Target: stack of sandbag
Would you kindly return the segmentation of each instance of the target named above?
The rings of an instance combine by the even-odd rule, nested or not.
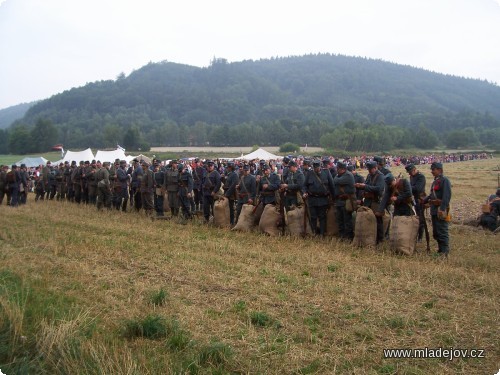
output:
[[[377,225],[376,218],[372,210],[368,207],[363,206],[357,209],[356,218],[354,236],[353,244],[360,247],[365,247],[376,246],[377,234]]]
[[[230,227],[229,199],[226,198],[221,198],[214,202],[214,212],[213,225],[217,227]]]
[[[336,209],[334,205],[330,205],[327,212],[326,227],[326,235],[329,236],[339,236],[339,230],[336,217]]]
[[[391,230],[389,236],[390,246],[393,251],[411,256],[415,250],[418,231],[419,224],[419,220],[417,216],[395,216],[392,220]]]
[[[286,213],[285,218],[287,229],[287,233],[293,236],[304,236],[308,234],[312,234],[309,221],[306,214],[305,207],[303,206],[299,207],[293,206]]]
[[[259,228],[262,232],[267,234],[271,236],[280,236],[280,228],[279,230],[278,225],[280,218],[280,214],[278,208],[271,204],[269,204],[264,207],[259,223]]]
[[[248,204],[244,204],[242,207],[241,212],[238,218],[236,225],[231,229],[234,230],[245,232],[250,232],[254,226],[254,216],[253,212],[255,207],[252,205]]]

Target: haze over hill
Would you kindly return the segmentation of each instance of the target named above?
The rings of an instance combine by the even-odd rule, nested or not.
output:
[[[67,1],[63,0],[0,0],[0,108],[46,98],[57,93],[98,80],[115,79],[120,72],[127,74],[148,63],[166,60],[206,68],[213,56],[226,57],[229,62],[283,56],[298,56],[310,53],[331,53],[380,59],[462,77],[477,78],[500,83],[500,51],[493,42],[500,39],[500,0],[422,0],[416,1],[384,0],[338,0],[307,2],[295,0],[256,0],[249,2],[191,0],[174,2],[146,0],[140,2],[112,0]]]

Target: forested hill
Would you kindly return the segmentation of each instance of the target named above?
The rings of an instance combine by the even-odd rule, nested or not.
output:
[[[500,87],[488,82],[445,75],[373,59],[323,54],[230,63],[223,59],[214,59],[210,67],[202,68],[167,62],[148,64],[127,76],[121,75],[114,81],[100,81],[56,95],[31,107],[19,124],[33,126],[40,118],[51,121],[58,130],[58,141],[70,147],[105,147],[117,141],[129,141],[123,137],[140,137],[143,142],[155,145],[212,144],[278,144],[284,141],[318,144],[321,136],[348,122],[353,126],[381,125],[411,128],[419,126],[436,131],[438,135],[465,128],[474,129],[479,134],[500,128]],[[271,141],[263,142],[271,136]]]

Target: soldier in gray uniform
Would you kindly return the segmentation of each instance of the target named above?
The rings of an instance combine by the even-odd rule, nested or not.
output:
[[[285,191],[285,199],[284,204],[287,211],[289,210],[291,206],[299,206],[298,195],[302,196],[304,191],[302,191],[305,181],[305,177],[302,171],[298,169],[297,165],[293,160],[288,163],[287,171],[288,170],[286,178],[284,176],[284,183],[279,187]]]
[[[309,210],[310,223],[313,233],[324,236],[326,231],[326,224],[327,212],[330,200],[333,199],[334,193],[334,185],[333,178],[330,172],[325,169],[321,169],[321,163],[318,159],[313,162],[313,170],[307,173],[305,177],[303,198],[307,203]]]
[[[263,174],[257,184],[257,194],[260,198],[260,203],[264,205],[271,204],[276,204],[276,197],[275,193],[280,187],[280,180],[278,175],[272,173],[269,165],[265,164],[260,168],[262,168]]]
[[[154,201],[153,197],[154,191],[154,177],[153,173],[149,168],[149,163],[143,160],[142,167],[143,173],[140,186],[140,190],[142,205],[145,211],[148,216],[152,215],[154,208]]]
[[[172,160],[170,164],[170,168],[167,169],[165,173],[165,180],[164,184],[166,189],[169,207],[170,208],[172,217],[178,215],[179,211],[179,199],[178,195],[179,189],[179,178],[178,163],[176,160]]]
[[[61,201],[65,199],[65,192],[64,194],[65,186],[64,176],[65,168],[64,170],[64,165],[61,161],[58,168],[56,171],[55,177],[56,183],[56,199],[57,201]]]
[[[19,200],[19,204],[26,204],[27,200],[28,186],[28,175],[27,168],[25,164],[21,164],[19,173],[20,175],[20,185]]]
[[[84,165],[84,161],[80,161],[80,163],[79,167],[74,169],[72,172],[71,179],[73,187],[74,195],[74,199],[76,203],[80,203],[81,202],[82,194],[82,176]]]
[[[189,171],[181,162],[178,166],[179,175],[179,201],[182,209],[182,213],[185,219],[192,219],[191,204],[191,199],[193,196],[193,188],[194,184],[193,177]]]
[[[346,202],[350,200],[352,202],[356,200],[354,183],[355,184],[354,176],[348,171],[345,163],[339,161],[337,164],[337,174],[334,178],[335,196],[334,194],[335,201],[336,217],[339,230],[340,238],[352,241],[354,236],[352,218],[352,211],[348,212],[346,209]]]
[[[2,203],[4,198],[8,191],[8,185],[6,179],[7,174],[8,170],[8,166],[6,165],[2,165],[0,169],[0,206]],[[7,203],[9,203],[9,199],[10,195],[9,193],[7,196]]]
[[[93,205],[97,204],[96,203],[97,193],[97,181],[95,177],[95,175],[98,169],[96,160],[94,159],[91,163],[88,172],[87,177],[88,189],[88,193],[89,203]]]
[[[385,185],[384,176],[377,167],[377,163],[374,161],[370,161],[365,164],[369,173],[364,183],[356,183],[355,187],[364,191],[363,197],[364,195],[363,205],[371,208],[374,213],[379,212],[380,201],[385,191]],[[376,215],[377,223],[377,243],[383,242],[384,237],[383,220],[380,215]]]
[[[133,165],[132,170],[127,174],[131,174],[132,178],[131,183],[131,195],[133,198],[133,205],[137,213],[142,208],[142,204],[140,190],[140,185],[142,178],[143,174],[143,170],[138,159],[136,157],[133,161]]]
[[[165,172],[160,164],[161,162],[160,160],[156,160],[153,171],[154,175],[155,192],[154,197],[154,204],[157,217],[164,217],[164,195],[165,189],[164,185],[165,177]]]
[[[383,216],[383,211],[388,208],[389,205],[394,204],[394,216],[407,216],[416,215],[413,211],[413,197],[409,180],[403,178],[395,179],[391,172],[383,177],[386,184],[385,191],[378,210],[379,215]]]
[[[236,186],[238,183],[238,175],[235,170],[235,166],[234,162],[229,162],[226,167],[227,173],[224,183],[223,189],[224,191],[224,195],[229,201],[230,224],[233,225],[235,224],[235,200],[237,199],[236,192]]]
[[[365,178],[357,172],[356,167],[355,165],[347,165],[347,170],[352,173],[354,178],[355,184],[359,183],[363,183],[365,182]],[[356,196],[357,204],[359,207],[362,203],[363,197],[363,190],[359,189],[356,188]]]
[[[207,169],[202,178],[203,202],[203,213],[205,221],[208,222],[212,213],[213,216],[214,199],[216,195],[219,191],[221,186],[221,177],[219,173],[215,168],[215,163],[210,160],[206,160]]]
[[[373,161],[377,163],[377,167],[384,176],[390,173],[390,171],[387,167],[386,169],[386,162],[385,158],[378,156],[374,156]]]
[[[422,173],[418,171],[414,164],[409,164],[404,167],[410,176],[410,182],[411,188],[415,203],[415,209],[417,214],[419,218],[419,227],[418,232],[417,241],[421,241],[423,236],[426,223],[425,222],[425,213],[424,215],[425,208],[421,201],[426,197],[425,191],[426,181],[426,177]]]
[[[424,203],[430,202],[430,209],[433,231],[433,237],[438,243],[438,254],[447,257],[449,253],[449,239],[448,228],[449,224],[448,217],[451,197],[452,195],[451,184],[448,178],[443,175],[443,165],[439,162],[435,162],[431,164],[431,172],[434,177],[434,180],[431,186],[430,193],[424,200]]]
[[[71,165],[67,164],[65,165],[64,178],[66,184],[67,194],[67,200],[73,203],[75,195],[72,180],[72,176],[74,171],[77,167],[76,165],[76,161],[71,161]]]
[[[256,194],[256,181],[255,177],[250,172],[250,165],[243,165],[243,173],[238,182],[236,186],[238,199],[237,203],[236,212],[236,223],[241,212],[243,204],[252,204],[255,202]]]
[[[110,162],[104,162],[102,167],[96,173],[97,187],[98,189],[97,202],[96,206],[98,210],[101,210],[103,206],[111,210],[111,187],[109,179],[109,174]]]
[[[120,160],[119,167],[116,171],[115,194],[115,209],[124,211],[125,213],[127,209],[127,205],[129,197],[128,190],[129,192],[129,176],[127,173],[127,162],[124,160]]]

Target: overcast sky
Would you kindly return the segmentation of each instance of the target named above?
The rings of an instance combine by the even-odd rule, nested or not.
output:
[[[500,84],[500,0],[300,0],[171,0],[84,0],[0,0],[0,108],[49,97],[65,90],[98,80],[114,79],[123,71],[126,75],[149,62],[169,61],[202,67],[208,65],[213,57],[225,58],[231,62],[236,61],[322,52],[376,58],[453,75],[483,79]]]

